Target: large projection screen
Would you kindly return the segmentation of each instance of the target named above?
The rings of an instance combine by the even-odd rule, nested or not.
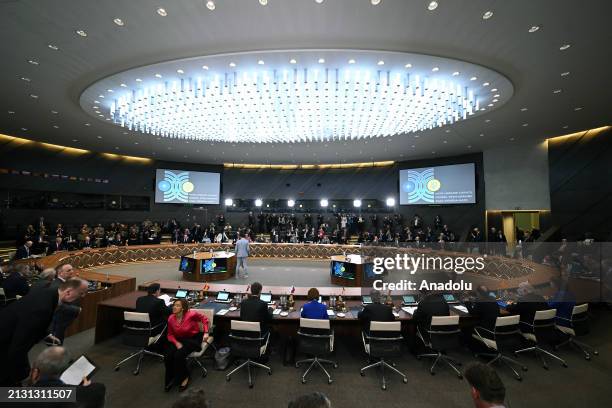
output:
[[[220,190],[220,173],[214,173],[178,170],[157,169],[156,172],[155,195],[155,203],[162,203],[195,204],[219,204]]]
[[[399,179],[400,185],[399,189],[400,205],[437,205],[460,204],[472,204],[476,202],[475,179],[475,167],[474,163],[407,169],[400,170],[400,175]]]

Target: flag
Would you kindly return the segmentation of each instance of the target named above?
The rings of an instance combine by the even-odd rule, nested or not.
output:
[[[294,294],[295,290],[295,286],[292,286],[291,292],[289,293]]]
[[[250,290],[250,285],[251,284],[247,285],[245,292],[248,293]]]
[[[204,291],[208,291],[208,290],[210,287],[208,283],[205,283],[203,290]]]

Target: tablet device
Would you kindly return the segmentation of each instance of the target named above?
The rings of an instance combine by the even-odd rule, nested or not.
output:
[[[84,377],[90,378],[98,368],[87,356],[83,355],[75,361],[64,371],[60,377],[60,380],[69,385],[77,386],[82,382]]]
[[[260,300],[261,300],[267,303],[271,303],[272,299],[272,294],[270,293],[261,293],[260,296]]]
[[[230,298],[230,293],[228,292],[222,291],[217,293],[216,302],[218,302],[227,303],[231,301]]]
[[[404,305],[408,305],[417,304],[415,297],[416,296],[410,295],[403,295],[402,298],[402,302]]]
[[[188,291],[186,290],[180,289],[176,291],[175,298],[180,299],[184,299],[187,297]]]
[[[372,300],[371,296],[362,296],[362,304],[365,305],[372,304]]]

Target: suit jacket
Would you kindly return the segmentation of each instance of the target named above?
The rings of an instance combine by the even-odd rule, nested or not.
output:
[[[473,302],[465,303],[470,313],[478,317],[479,321],[478,325],[488,330],[493,331],[495,327],[497,317],[500,315],[499,307],[495,299],[491,297],[482,297]]]
[[[48,288],[37,291],[35,295],[26,296],[19,300],[12,303],[0,311],[0,361],[4,362],[0,375],[0,384],[13,384],[26,377],[29,373],[28,351],[48,333],[47,329],[52,319],[55,310],[58,305],[58,289]]]
[[[77,406],[80,408],[100,408],[104,407],[105,401],[105,384],[92,382],[89,386],[84,386],[80,385],[76,387],[76,394]],[[69,386],[59,379],[54,379],[44,380],[44,379],[37,382],[34,386],[37,387],[52,387],[56,388]],[[72,403],[57,403],[57,405],[51,405],[55,408],[72,407],[76,405]],[[48,407],[45,403],[44,407]]]
[[[47,252],[48,255],[58,251],[61,251],[66,250],[65,244],[62,241],[62,243],[58,245],[56,242],[52,242],[48,247]]]
[[[249,255],[249,241],[244,238],[240,238],[236,243],[236,256],[239,257],[248,257]]]
[[[15,259],[16,260],[28,258],[30,255],[30,249],[25,245],[24,245],[20,247],[16,251],[14,260]]]
[[[6,298],[11,299],[17,297],[15,295],[24,296],[28,293],[30,288],[27,279],[18,272],[13,272],[2,282],[2,286],[4,289]]]
[[[272,311],[268,309],[268,304],[260,299],[256,296],[250,296],[249,298],[241,303],[240,312],[240,319],[244,321],[256,322],[260,322],[261,332],[264,333],[269,330],[269,324],[273,319]]]
[[[171,309],[165,305],[164,301],[152,295],[146,295],[138,298],[136,302],[136,312],[143,313],[148,313],[150,318],[151,326],[156,326],[167,321],[168,317],[171,313]],[[158,334],[164,326],[162,325],[154,334]]]
[[[392,308],[389,306],[377,303],[373,303],[366,306],[362,311],[358,313],[358,317],[362,322],[363,326],[365,330],[369,330],[371,320],[372,321],[391,322],[395,320],[395,316],[393,315]]]
[[[540,295],[535,293],[531,293],[519,298],[515,304],[509,305],[506,309],[506,311],[513,315],[520,314],[520,321],[525,323],[532,324],[535,316],[536,311],[542,310],[546,310],[550,308],[543,297]]]
[[[437,293],[424,296],[426,297],[419,301],[418,306],[413,315],[413,319],[417,324],[422,335],[425,335],[431,324],[431,320],[432,316],[448,316],[450,312],[448,304],[442,294]]]

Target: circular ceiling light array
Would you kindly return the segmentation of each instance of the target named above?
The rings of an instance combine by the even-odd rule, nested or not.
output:
[[[91,86],[81,97],[83,108],[99,119],[100,111],[118,125],[128,129],[161,137],[227,142],[272,143],[317,142],[331,140],[356,140],[418,132],[455,123],[477,113],[494,99],[487,93],[479,95],[480,88],[470,84],[468,80],[451,74],[458,61],[410,53],[410,60],[418,62],[417,66],[424,66],[419,59],[426,59],[428,67],[435,65],[441,71],[434,74],[426,68],[409,72],[404,67],[407,54],[369,51],[350,52],[360,59],[360,65],[347,65],[348,56],[331,58],[324,68],[316,64],[322,57],[319,51],[296,51],[295,64],[287,65],[289,58],[263,53],[247,53],[222,56],[202,57],[195,61],[179,60],[138,68],[118,74],[122,82],[107,78]],[[474,72],[496,81],[505,98],[495,101],[503,103],[512,95],[512,86],[507,79],[483,67],[473,66]],[[90,108],[98,92],[114,88],[114,92],[95,111]],[[227,67],[230,60],[235,68],[190,73],[192,64],[198,70],[204,61],[211,67]],[[152,78],[152,72],[163,73],[163,79],[136,83],[128,77]],[[185,75],[175,75],[177,65],[185,68]],[[366,53],[384,54],[374,58]],[[385,61],[383,70],[377,61]],[[256,63],[266,60],[265,67]],[[128,84],[128,88],[120,87],[121,83]],[[172,71],[163,67],[173,65]],[[250,63],[243,58],[248,54]]]

